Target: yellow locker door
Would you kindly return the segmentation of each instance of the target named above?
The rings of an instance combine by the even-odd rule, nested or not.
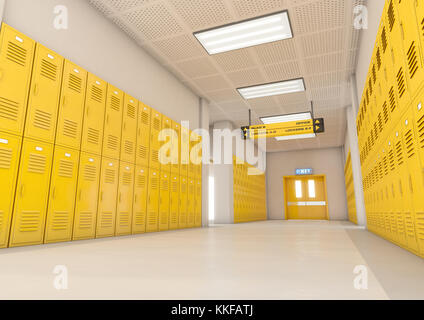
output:
[[[136,150],[137,131],[138,109],[138,101],[134,98],[126,94],[125,95],[123,113],[122,135],[121,150],[121,161],[129,162],[129,163],[135,164]]]
[[[35,48],[35,41],[24,35],[7,25],[3,23],[1,28],[0,39],[0,130],[21,136],[23,135],[30,83],[33,64],[33,59]]]
[[[136,168],[135,180],[134,195],[133,219],[132,226],[132,234],[138,234],[145,233],[146,231],[147,202],[148,183],[149,173],[148,169],[146,167],[138,166]]]
[[[150,153],[150,159],[149,163],[150,167],[159,170],[161,169],[161,164],[159,158],[159,151],[161,146],[161,142],[159,140],[159,135],[162,129],[162,114],[157,111],[152,109],[152,119],[151,130]]]
[[[183,176],[188,176],[189,167],[190,161],[190,132],[188,128],[182,127],[181,126],[180,133],[181,137],[180,156],[180,175]]]
[[[418,28],[420,29],[424,28],[424,2],[420,1],[415,1],[415,5],[417,22]],[[423,60],[424,58],[424,33],[422,32],[419,33],[420,39],[421,47],[423,55]]]
[[[201,136],[199,139],[200,144],[199,149],[198,159],[195,170],[195,175],[196,179],[200,179],[202,178],[202,174],[203,156],[203,149],[202,145],[203,143],[203,139]]]
[[[98,155],[102,154],[103,139],[104,131],[104,124],[106,101],[107,83],[90,73],[89,72],[87,82],[87,90],[85,102],[85,108],[81,149],[83,152],[92,153]]]
[[[4,248],[7,247],[9,238],[10,226],[12,215],[13,205],[15,197],[16,181],[21,150],[22,139],[16,136],[4,133],[0,133],[0,188],[1,192],[0,203],[0,248]]]
[[[115,236],[115,227],[117,203],[117,197],[119,178],[119,162],[120,161],[108,158],[102,158],[101,177],[100,184],[99,199],[97,215],[96,237],[98,238]]]
[[[195,183],[193,179],[189,177],[188,182],[188,190],[187,211],[187,227],[191,228],[194,227],[195,223]]]
[[[173,154],[172,158],[173,158],[171,169],[171,172],[177,175],[181,174],[180,173],[180,158],[181,146],[180,135],[181,133],[180,124],[174,121],[172,122],[172,126],[173,128],[175,133],[174,138],[172,142]]]
[[[165,231],[169,230],[170,202],[170,173],[166,172],[161,172],[160,186],[159,207],[159,231]]]
[[[420,1],[414,0],[416,1],[397,1],[398,10],[402,28],[402,36],[405,53],[404,59],[407,65],[408,87],[409,88],[411,97],[415,95],[422,84],[424,79],[423,54],[420,42],[420,34],[424,25],[420,25],[420,29],[418,28],[416,14],[416,7]]]
[[[24,137],[45,141],[43,142],[54,143],[55,139],[58,110],[63,69],[64,59],[54,52],[37,43],[34,62],[27,114]]]
[[[171,133],[172,127],[172,120],[165,116],[163,116],[162,125],[162,134],[160,137],[161,146],[159,154],[159,160],[161,164],[161,171],[170,173],[171,169],[171,165],[172,159],[171,160],[172,152],[172,137]]]
[[[187,177],[185,176],[180,176],[180,189],[179,210],[179,228],[182,229],[187,227],[187,211],[188,191],[188,184]]]
[[[137,149],[136,164],[145,167],[149,167],[150,143],[151,121],[151,108],[139,101],[139,115],[137,135]]]
[[[113,86],[109,84],[108,86],[106,107],[105,120],[103,143],[103,151],[102,156],[114,159],[119,159],[120,155],[120,148],[122,129],[123,107],[124,97],[124,93],[120,90]]]
[[[77,185],[79,158],[79,151],[64,147],[56,146],[54,151],[53,164],[50,186],[50,193],[48,205],[46,224],[45,237],[44,242],[49,243],[71,241],[72,237],[73,223],[74,218],[75,198]]]
[[[87,72],[83,69],[68,60],[65,60],[63,79],[60,102],[56,138],[56,144],[62,146],[70,147],[79,150],[81,146],[81,141],[84,111],[87,80]]]
[[[170,212],[169,229],[172,230],[178,229],[179,225],[179,216],[180,194],[180,178],[179,174],[175,173],[172,173],[171,176],[170,202]]]
[[[77,190],[75,212],[73,236],[73,240],[77,240],[94,239],[96,230],[96,221],[98,204],[101,163],[101,157],[93,154],[81,152],[80,158]]]
[[[197,159],[194,148],[197,143],[198,136],[195,132],[189,131],[189,157],[188,172],[187,174],[189,178],[194,178],[195,176],[196,167],[195,162]]]
[[[43,243],[47,205],[53,153],[53,145],[36,141],[30,139],[26,139],[23,143],[17,186],[17,192],[15,200],[10,241],[10,247],[41,244]]]
[[[150,169],[149,176],[148,194],[147,209],[147,217],[146,232],[154,232],[158,231],[159,209],[159,198],[160,176],[160,172],[155,169]]]
[[[201,180],[197,180],[195,183],[196,185],[195,204],[195,226],[198,227],[202,227],[202,182]]]
[[[117,213],[116,224],[116,230],[115,235],[119,236],[131,234],[132,221],[133,203],[134,181],[134,177],[135,171],[134,164],[122,162],[120,164],[120,173],[118,193]]]

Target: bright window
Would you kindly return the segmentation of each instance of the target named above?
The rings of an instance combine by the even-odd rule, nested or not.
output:
[[[308,186],[309,198],[314,198],[316,197],[315,180],[309,180],[308,182]]]
[[[300,199],[301,197],[302,199],[302,182],[299,180],[295,181],[296,198]]]

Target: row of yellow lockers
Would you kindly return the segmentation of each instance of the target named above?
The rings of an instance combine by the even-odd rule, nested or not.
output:
[[[194,162],[190,161],[190,151],[201,143],[201,137],[172,120],[71,62],[7,25],[3,24],[0,37],[0,131],[36,140],[136,164],[176,173],[187,174],[192,178],[201,176],[201,149],[197,148]],[[167,137],[161,137],[161,129],[173,129],[175,133]],[[160,149],[167,141],[171,146],[166,154],[161,154]],[[165,156],[172,157],[173,163],[164,164]]]
[[[424,178],[422,169],[424,162],[424,141],[422,137],[424,126],[424,116],[422,109],[422,100],[424,96],[424,46],[422,29],[424,16],[424,2],[391,0],[386,2],[378,34],[357,120],[358,137],[368,226],[370,230],[419,255],[424,255],[424,218],[422,214],[424,206],[421,196],[424,192]]]
[[[370,160],[375,152],[384,142],[386,136],[393,132],[394,126],[417,95],[424,82],[424,35],[422,31],[424,18],[424,5],[422,1],[411,1],[387,0],[382,17],[362,98],[357,121],[357,125],[360,155],[362,166],[365,168],[369,166]]]
[[[347,200],[347,204],[349,220],[353,223],[357,224],[357,220],[356,203],[354,185],[353,179],[353,175],[351,159],[351,152],[349,151],[344,170],[345,177],[345,181]]]
[[[253,166],[235,157],[233,159],[233,182],[234,204],[234,219],[235,223],[258,221],[265,220],[267,219],[266,195],[266,179],[265,174]]]
[[[0,248],[46,243],[142,233],[201,226],[202,212],[202,187],[201,180],[195,180],[189,177],[145,167],[34,140],[7,134],[0,134],[0,173],[2,197],[0,199]]]

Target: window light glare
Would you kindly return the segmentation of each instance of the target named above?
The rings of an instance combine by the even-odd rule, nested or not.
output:
[[[293,36],[287,11],[270,15],[216,28],[211,30],[203,31],[195,33],[194,35],[207,51],[211,55],[239,49],[276,41],[292,38]]]
[[[301,92],[305,91],[305,87],[303,79],[294,79],[296,80],[291,80],[268,84],[259,85],[251,87],[239,88],[238,90],[244,99],[251,99],[272,96],[292,93]]]

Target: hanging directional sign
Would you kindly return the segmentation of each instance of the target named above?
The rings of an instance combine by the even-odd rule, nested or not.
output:
[[[272,124],[250,126],[242,127],[242,137],[245,139],[250,139],[269,138],[287,136],[301,135],[310,134],[324,133],[325,129],[324,123],[324,119],[320,118],[321,119],[314,119],[288,122]]]

